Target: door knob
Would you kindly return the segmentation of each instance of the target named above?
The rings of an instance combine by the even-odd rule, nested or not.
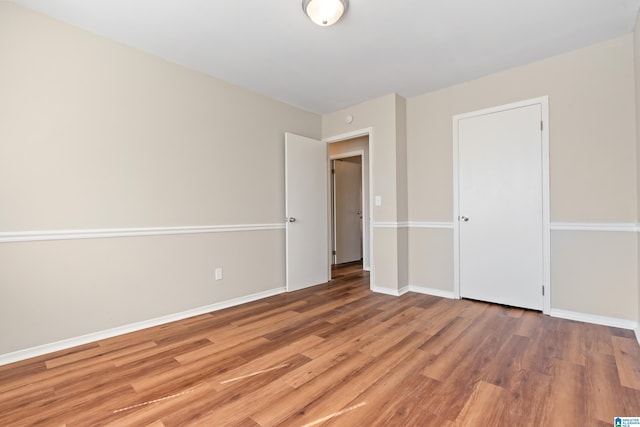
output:
[[[461,220],[465,222],[468,222],[469,220],[469,218],[465,216],[461,216],[460,219]]]
[[[295,222],[296,220],[296,218],[294,217],[289,217],[285,218],[285,221],[288,222]]]

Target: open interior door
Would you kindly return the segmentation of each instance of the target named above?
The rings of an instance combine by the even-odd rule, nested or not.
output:
[[[286,286],[288,292],[327,282],[329,278],[328,167],[328,155],[326,143],[286,132],[285,137],[285,190],[286,242]]]

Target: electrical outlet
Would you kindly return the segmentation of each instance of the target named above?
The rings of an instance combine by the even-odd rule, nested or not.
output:
[[[215,271],[215,280],[222,280],[223,278],[223,269],[221,268],[216,268]]]

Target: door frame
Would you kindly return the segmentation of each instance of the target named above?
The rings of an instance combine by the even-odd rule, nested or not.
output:
[[[452,116],[453,134],[453,234],[454,297],[460,300],[460,241],[459,182],[459,145],[458,124],[460,120],[533,105],[541,105],[542,135],[542,212],[543,223],[542,225],[543,277],[544,294],[543,299],[543,314],[549,314],[551,307],[550,239],[550,208],[549,155],[549,113],[548,96],[539,97],[457,115]]]
[[[368,218],[369,210],[364,197],[362,197],[361,203],[360,207],[363,221],[363,225],[361,233],[362,247],[363,269],[368,270],[365,266],[369,267],[369,251],[365,250],[368,244],[368,240],[365,232],[366,223],[365,218]],[[332,212],[330,219],[331,235],[331,251],[335,250],[337,237],[335,223],[336,212],[335,205],[335,175],[331,174],[334,184],[330,192],[330,204]],[[364,150],[355,150],[353,151],[329,157],[329,170],[331,171],[333,161],[352,157],[361,157],[361,166],[364,161]],[[364,167],[361,167],[361,176],[360,181],[361,191],[364,196],[365,176]],[[331,254],[331,259],[333,260],[335,256]]]
[[[368,175],[369,187],[368,195],[369,201],[367,205],[369,217],[368,229],[369,231],[368,254],[368,266],[364,259],[364,255],[367,251],[363,251],[363,270],[370,270],[370,288],[374,285],[375,281],[374,254],[374,235],[373,231],[374,217],[374,211],[373,207],[374,197],[374,141],[374,134],[373,127],[369,127],[324,138],[321,140],[329,144],[344,141],[364,136],[368,136],[368,163],[369,171]],[[327,167],[330,168],[330,160],[327,158]],[[326,232],[331,233],[331,224]],[[331,272],[331,264],[329,263],[328,267]]]

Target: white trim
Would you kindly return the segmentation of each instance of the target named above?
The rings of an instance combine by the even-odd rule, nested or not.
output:
[[[454,227],[453,222],[438,222],[416,221],[410,221],[407,223],[409,228],[420,228],[443,229],[453,229]]]
[[[636,327],[634,331],[635,331],[635,335],[639,345],[640,343],[640,322],[638,323],[637,323]]]
[[[390,228],[395,229],[406,228],[410,227],[408,222],[383,221],[378,221],[373,223],[373,227],[376,228]]]
[[[549,163],[549,100],[547,96],[535,98],[495,107],[488,108],[463,114],[452,116],[453,148],[453,206],[454,252],[453,256],[454,266],[454,293],[456,298],[460,298],[460,258],[459,235],[459,145],[458,122],[463,119],[533,105],[541,105],[541,118],[543,125],[541,140],[542,160],[542,229],[543,286],[545,290],[543,298],[543,313],[548,314],[551,308],[550,235],[550,189],[549,176],[550,172]]]
[[[338,160],[353,157],[357,157],[359,156],[364,158],[364,156],[365,150],[359,149],[361,150],[358,150],[342,153],[335,155],[331,156],[330,154],[329,160]],[[342,141],[338,141],[336,142],[340,142]]]
[[[413,285],[409,285],[409,291],[443,298],[452,299],[456,299],[456,294],[452,291],[448,291],[420,286]]]
[[[395,289],[377,286],[376,286],[372,284],[371,287],[371,291],[387,295],[399,297],[405,294],[410,290],[408,286],[399,289]]]
[[[639,225],[635,223],[594,223],[572,222],[553,222],[551,225],[551,230],[556,231],[595,231],[618,232],[636,232],[640,231]]]
[[[397,297],[401,296],[409,292],[414,292],[422,294],[430,295],[443,298],[452,299],[456,299],[455,295],[452,291],[447,291],[420,286],[412,285],[408,285],[397,290],[390,288],[376,286],[372,286],[371,289],[374,292]]]
[[[14,352],[0,355],[0,366],[58,351],[93,342],[161,325],[239,305],[258,300],[283,293],[285,288],[281,287],[237,298],[182,312],[139,322],[85,335]]]
[[[597,231],[620,232],[640,232],[640,224],[632,223],[602,223],[564,222],[554,222],[550,224],[550,230],[555,231]],[[374,228],[420,228],[443,229],[455,229],[455,222],[417,221],[399,222],[391,221],[379,221],[374,223]]]
[[[284,229],[285,227],[284,223],[275,223],[271,224],[248,224],[201,226],[167,227],[138,228],[98,229],[58,230],[10,232],[0,232],[0,243],[39,241],[88,239],[105,238],[151,236],[173,235],[249,231],[273,230]]]
[[[364,136],[368,136],[370,137],[373,132],[373,127],[369,127],[337,135],[331,137],[323,138],[322,141],[328,143],[332,143]]]
[[[451,222],[438,222],[416,221],[401,222],[389,221],[378,221],[373,224],[374,228],[392,228],[396,229],[407,228],[420,228],[443,229],[453,229],[455,225]]]
[[[572,222],[554,222],[550,224],[550,230],[555,231],[592,231],[627,232],[640,232],[640,224],[632,223],[594,223]],[[374,223],[374,228],[421,228],[444,229],[455,229],[455,222],[417,221],[399,222],[389,221],[379,221]]]
[[[595,315],[558,309],[551,309],[548,314],[553,317],[589,323],[631,330],[636,330],[637,335],[638,322],[624,319]]]

